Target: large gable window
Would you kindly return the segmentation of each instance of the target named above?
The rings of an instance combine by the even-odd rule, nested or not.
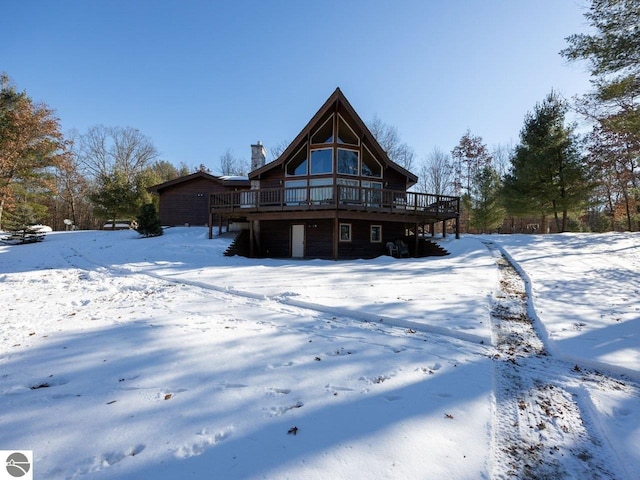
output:
[[[325,149],[312,150],[311,152],[310,175],[322,174],[327,174],[333,172],[333,148],[323,148]]]
[[[363,146],[362,169],[362,175],[367,177],[382,178],[382,167],[381,165],[366,146]]]
[[[359,139],[355,132],[351,128],[344,120],[339,114],[338,119],[338,143],[343,144],[357,146],[359,145]]]
[[[357,151],[338,148],[338,162],[337,171],[339,174],[354,175],[358,175],[359,171],[359,154]]]
[[[303,146],[292,158],[286,165],[286,176],[294,176],[307,175],[308,171],[308,167],[307,152],[306,146]]]
[[[322,144],[333,143],[334,139],[333,130],[333,114],[311,135],[311,144]]]

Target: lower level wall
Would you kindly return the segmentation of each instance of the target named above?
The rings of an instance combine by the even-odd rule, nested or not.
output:
[[[258,256],[274,258],[291,258],[291,225],[304,225],[305,237],[304,258],[333,259],[334,225],[334,219],[322,219],[310,221],[292,221],[287,220],[265,221],[260,221]],[[339,224],[348,224],[352,234],[350,241],[338,241],[338,259],[373,258],[386,254],[386,243],[404,237],[405,233],[404,223],[374,222],[359,220],[341,220]],[[371,225],[379,225],[382,229],[382,237],[380,242],[371,242]]]

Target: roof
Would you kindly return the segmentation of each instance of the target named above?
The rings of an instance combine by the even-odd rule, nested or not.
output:
[[[199,171],[192,174],[184,176],[159,184],[149,187],[147,190],[152,193],[158,193],[167,188],[198,179],[203,179],[220,184],[225,185],[250,186],[248,176],[215,176],[205,172]]]
[[[302,130],[278,158],[267,164],[249,173],[249,179],[258,179],[264,173],[282,164],[294,151],[305,138],[330,111],[337,111],[341,106],[350,119],[364,134],[362,135],[367,138],[369,144],[375,151],[376,157],[380,160],[385,163],[385,166],[396,170],[407,177],[408,186],[414,185],[417,181],[418,177],[391,160],[376,139],[345,97],[339,87],[332,94],[325,102]]]

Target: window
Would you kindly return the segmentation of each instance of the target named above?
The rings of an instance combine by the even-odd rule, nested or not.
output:
[[[354,175],[358,175],[359,169],[359,155],[357,151],[342,149],[338,148],[338,163],[337,172],[340,174]]]
[[[339,196],[340,201],[344,203],[356,203],[360,201],[360,194],[359,181],[357,180],[346,179],[338,178],[336,181],[338,186]]]
[[[363,149],[362,170],[362,176],[373,177],[378,178],[382,178],[382,167],[369,150],[365,145]]]
[[[339,114],[338,119],[338,143],[357,146],[359,145],[359,139],[355,132],[351,128],[344,120]]]
[[[309,181],[310,191],[310,200],[317,204],[329,204],[333,203],[333,178],[316,178]]]
[[[362,182],[364,201],[364,203],[370,206],[380,206],[382,202],[382,182],[362,181]]]
[[[333,173],[333,149],[329,148],[323,148],[325,149],[312,150],[310,158],[311,159],[310,166],[310,175]]]
[[[342,242],[350,242],[351,240],[351,224],[345,224],[341,223],[339,226],[340,232],[339,230],[340,240]]]
[[[294,180],[292,181],[285,181],[285,201],[286,205],[298,205],[307,201],[307,180]]]
[[[312,134],[311,139],[311,144],[320,144],[333,143],[334,136],[333,135],[333,115],[332,115]]]
[[[307,151],[306,146],[303,146],[292,158],[286,165],[286,176],[296,176],[307,175],[308,160],[307,159]]]
[[[370,242],[375,243],[381,243],[382,241],[382,226],[380,225],[371,225],[370,230]]]

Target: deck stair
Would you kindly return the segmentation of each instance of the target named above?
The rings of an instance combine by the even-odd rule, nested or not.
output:
[[[444,256],[449,255],[449,252],[437,243],[433,241],[421,238],[418,242],[418,251],[416,257],[440,256]]]
[[[233,241],[229,246],[223,254],[230,257],[236,255],[247,257],[251,256],[250,255],[250,237],[249,230],[243,229],[238,233]]]

